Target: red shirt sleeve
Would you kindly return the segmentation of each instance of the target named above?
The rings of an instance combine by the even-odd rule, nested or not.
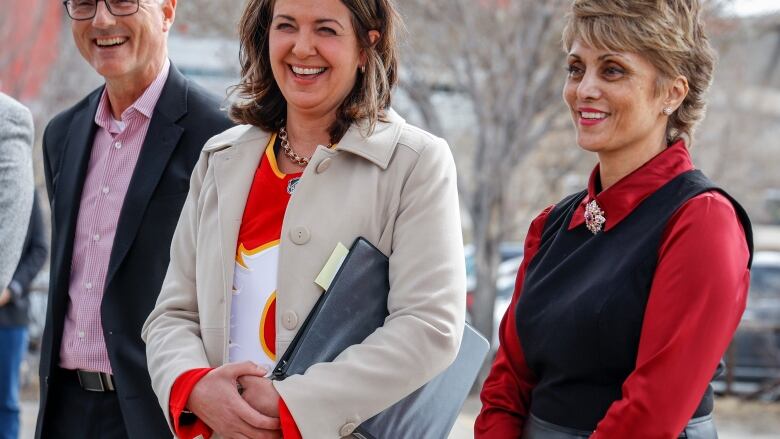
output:
[[[749,257],[744,231],[731,203],[721,193],[709,192],[693,198],[683,205],[670,221],[662,239],[657,267],[648,300],[639,344],[636,368],[624,382],[621,399],[612,404],[591,438],[596,439],[677,437],[689,421],[731,340],[745,308],[749,281],[748,261]]]
[[[291,413],[281,397],[279,400],[279,409],[280,421],[282,432],[283,439],[302,439],[302,436],[293,418]]]
[[[185,408],[190,395],[197,382],[213,369],[211,368],[200,368],[190,370],[184,373],[177,378],[171,390],[170,401],[170,412],[173,423],[175,437],[182,439],[191,439],[196,437],[201,434],[204,439],[209,439],[212,434],[212,430],[200,419],[194,418],[194,421],[186,422],[182,422],[182,413]]]
[[[176,437],[182,439],[191,439],[196,437],[202,435],[204,439],[209,439],[212,434],[212,430],[200,419],[195,418],[194,422],[183,424],[181,421],[181,417],[193,388],[202,377],[212,370],[212,368],[202,368],[188,371],[177,378],[171,390],[170,407],[171,417],[174,424],[174,432]],[[283,400],[280,397],[279,404],[280,422],[282,426],[282,431],[284,439],[302,439],[302,436],[289,410]]]
[[[527,267],[539,248],[541,237],[551,207],[546,208],[531,224],[524,244],[524,257],[518,272],[514,294],[507,311],[502,319],[499,329],[500,344],[493,364],[480,395],[483,406],[474,426],[475,439],[482,439],[520,437],[525,420],[529,412],[531,392],[537,381],[526,364],[516,329],[515,318],[515,308],[520,295]]]

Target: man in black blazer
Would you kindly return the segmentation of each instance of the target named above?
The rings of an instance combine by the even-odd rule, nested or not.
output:
[[[107,83],[53,119],[45,130],[43,142],[44,169],[52,213],[51,274],[47,315],[40,360],[41,395],[36,438],[171,438],[171,433],[152,390],[146,364],[145,347],[140,336],[141,327],[156,301],[169,261],[170,242],[189,187],[190,174],[207,139],[231,126],[217,100],[183,77],[167,59],[167,34],[175,15],[175,0],[135,0],[119,2],[85,1],[66,3],[75,42],[82,55]]]

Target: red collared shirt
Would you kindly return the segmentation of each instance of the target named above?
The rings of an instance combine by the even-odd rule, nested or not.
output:
[[[748,251],[742,226],[730,201],[719,192],[710,191],[690,199],[672,216],[663,235],[640,338],[636,367],[622,385],[622,398],[612,404],[591,438],[598,439],[677,437],[696,409],[718,363],[727,348],[744,310],[749,286]],[[483,407],[475,425],[475,438],[520,437],[529,412],[531,393],[536,381],[525,361],[516,328],[515,311],[528,265],[539,249],[541,234],[551,208],[547,208],[532,223],[525,242],[525,258],[520,268],[512,301],[501,323],[499,334],[501,345],[481,395]],[[584,227],[585,205],[594,198],[606,214],[604,233],[608,233],[646,198],[676,176],[694,168],[684,142],[678,142],[603,192],[596,193],[599,168],[592,171],[587,194],[575,213],[568,228]],[[684,294],[696,290],[697,294]]]
[[[113,121],[107,92],[104,88],[95,116],[96,132],[80,201],[77,223],[74,238],[69,290],[69,304],[64,324],[63,336],[60,351],[60,367],[67,369],[82,369],[112,373],[103,333],[102,321],[100,312],[108,266],[119,216],[154,110],[168,76],[171,61],[167,60],[156,78],[134,104],[123,112],[121,122]]]

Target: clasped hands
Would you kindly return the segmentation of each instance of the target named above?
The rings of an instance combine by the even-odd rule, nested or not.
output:
[[[199,419],[203,421],[218,434],[225,439],[282,439],[279,417],[279,396],[269,379],[264,377],[268,371],[250,362],[242,362],[223,365],[211,371],[198,381],[190,395],[187,406]],[[239,386],[243,389],[239,393]]]

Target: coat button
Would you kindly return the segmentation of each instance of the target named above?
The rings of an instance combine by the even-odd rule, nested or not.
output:
[[[348,436],[353,433],[356,428],[356,424],[352,423],[353,422],[349,422],[345,424],[344,424],[339,431],[339,435],[343,437]]]
[[[291,239],[295,244],[300,245],[306,244],[310,239],[310,234],[309,230],[305,227],[301,226],[298,226],[291,229],[290,234]]]
[[[286,330],[293,330],[297,328],[298,322],[298,316],[294,311],[288,310],[283,313],[282,318],[282,323]]]
[[[330,167],[332,159],[330,158],[326,158],[319,162],[319,163],[316,168],[316,173],[319,174],[323,173]]]

